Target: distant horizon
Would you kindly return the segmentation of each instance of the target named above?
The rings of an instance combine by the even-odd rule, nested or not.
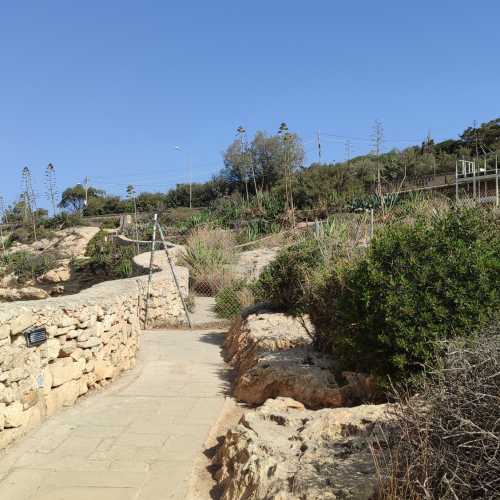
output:
[[[305,166],[317,160],[316,133],[322,133],[322,158],[325,163],[345,161],[344,138],[351,138],[353,157],[369,152],[372,125],[377,118],[384,124],[385,150],[419,144],[430,133],[436,142],[456,137],[467,127],[499,117],[500,69],[492,63],[500,43],[496,22],[500,15],[500,4],[488,0],[480,10],[461,0],[450,6],[424,0],[417,5],[402,5],[394,0],[386,0],[383,7],[362,1],[340,6],[322,0],[313,6],[291,1],[286,8],[258,0],[248,7],[223,0],[212,6],[196,0],[172,6],[155,0],[141,6],[129,0],[75,4],[54,0],[49,7],[31,0],[20,4],[5,4],[0,21],[2,60],[0,138],[0,194],[9,206],[21,192],[21,169],[27,165],[31,170],[39,207],[45,207],[44,171],[48,163],[55,165],[59,192],[89,177],[92,185],[123,196],[128,183],[136,186],[138,191],[164,191],[188,180],[187,154],[193,165],[193,182],[205,182],[223,166],[222,153],[234,138],[239,124],[247,129],[249,138],[259,129],[274,134],[283,120],[302,138],[306,152]]]

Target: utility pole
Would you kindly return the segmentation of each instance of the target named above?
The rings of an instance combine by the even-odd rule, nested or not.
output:
[[[47,198],[51,204],[54,217],[56,214],[56,196],[57,194],[56,189],[55,168],[50,162],[46,169],[46,190],[47,188],[46,194]]]
[[[322,156],[321,145],[320,136],[320,132],[318,129],[317,134],[317,141],[318,159],[318,163],[321,163]]]
[[[345,151],[346,155],[347,165],[349,168],[350,162],[352,149],[351,148],[351,142],[350,140],[346,140],[345,143]]]

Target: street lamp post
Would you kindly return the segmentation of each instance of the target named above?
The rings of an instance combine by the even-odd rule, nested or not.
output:
[[[182,148],[179,146],[175,146],[176,151],[185,152],[187,157],[187,161],[189,174],[189,208],[192,208],[192,171],[190,157],[188,153]]]

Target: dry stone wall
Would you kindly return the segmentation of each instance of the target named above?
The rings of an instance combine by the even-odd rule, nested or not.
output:
[[[73,405],[78,398],[92,389],[106,384],[121,372],[134,366],[140,331],[144,326],[145,304],[148,277],[133,278],[102,283],[74,295],[34,301],[13,302],[0,305],[0,449],[63,407]],[[148,327],[181,325],[184,321],[182,303],[169,270],[153,274],[150,294]],[[38,347],[28,347],[23,331],[32,326],[42,326],[46,328],[48,339]],[[188,270],[178,267],[178,278],[183,286],[187,289]]]

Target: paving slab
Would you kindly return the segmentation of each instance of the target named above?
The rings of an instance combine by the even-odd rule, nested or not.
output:
[[[105,389],[82,398],[75,406],[62,411],[42,424],[39,428],[4,451],[0,457],[0,499],[17,500],[158,500],[186,498],[189,483],[196,459],[202,451],[209,432],[221,412],[228,391],[227,370],[220,356],[223,332],[211,330],[184,331],[180,330],[146,331],[142,336],[137,366]]]

